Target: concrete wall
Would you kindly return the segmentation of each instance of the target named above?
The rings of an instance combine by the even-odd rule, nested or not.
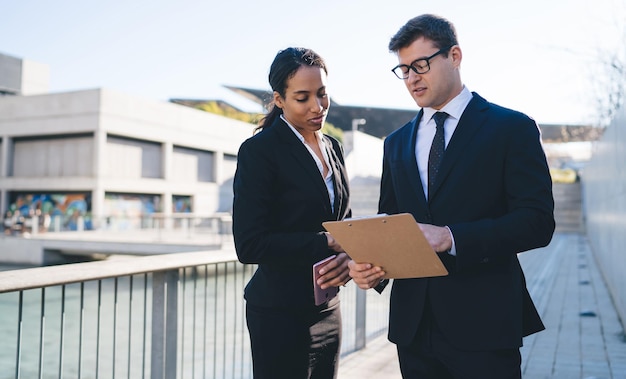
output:
[[[383,143],[383,139],[357,131],[346,131],[344,134],[343,144],[345,155],[346,166],[348,173],[349,179],[360,178],[375,178],[380,179],[382,171]]]
[[[12,95],[21,93],[21,85],[22,67],[20,59],[2,54],[0,54],[0,94],[10,94]]]
[[[378,204],[380,184],[380,179],[382,171],[383,143],[383,139],[358,131],[345,131],[343,141],[346,167],[350,181],[350,189],[351,193],[350,202],[352,213],[354,217],[376,214],[378,209]]]
[[[4,94],[13,95],[30,95],[47,93],[49,89],[49,81],[50,73],[48,65],[22,59],[6,55],[0,53],[0,95]]]
[[[21,95],[33,95],[47,93],[49,92],[50,72],[49,65],[26,60],[22,60],[22,67],[21,90]]]
[[[583,208],[585,213],[587,233],[593,249],[595,257],[602,272],[624,327],[626,330],[626,108],[623,107],[620,113],[607,129],[601,139],[594,143],[592,160],[585,167],[582,175],[583,193]]]
[[[41,241],[24,238],[16,238],[0,236],[0,263],[5,264],[27,265],[40,266],[44,264],[44,254]]]

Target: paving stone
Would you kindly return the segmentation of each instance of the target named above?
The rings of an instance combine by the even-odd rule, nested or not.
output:
[[[523,379],[626,379],[626,340],[616,311],[607,288],[598,269],[585,235],[577,233],[557,233],[548,247],[520,254],[520,261],[524,270],[529,290],[547,329],[524,339],[524,345],[521,350]],[[365,379],[370,378],[401,379],[395,346],[387,341],[385,335],[369,342],[367,348],[345,357],[340,364],[339,379]]]

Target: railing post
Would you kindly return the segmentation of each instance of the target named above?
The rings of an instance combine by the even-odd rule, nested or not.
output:
[[[61,228],[62,219],[61,216],[58,215],[53,217],[53,230],[54,232],[58,232],[62,231]]]
[[[156,272],[153,274],[152,325],[151,370],[151,379],[161,379],[176,378],[177,338],[177,305],[178,301],[177,296],[179,274],[178,269],[173,270]]]
[[[356,287],[355,320],[355,350],[360,350],[365,348],[366,342],[366,309],[366,291]]]
[[[31,234],[34,235],[38,234],[39,218],[37,215],[33,215],[31,218]]]

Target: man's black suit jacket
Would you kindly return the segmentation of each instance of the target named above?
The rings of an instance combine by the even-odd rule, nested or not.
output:
[[[552,184],[537,124],[524,114],[494,105],[474,93],[446,149],[429,204],[426,200],[417,168],[415,149],[417,129],[423,110],[411,121],[385,139],[379,212],[391,214],[410,212],[418,222],[450,227],[454,238],[457,255],[438,253],[450,273],[446,277],[394,280],[391,295],[389,340],[405,346],[413,340],[427,300],[437,322],[447,339],[458,348],[469,350],[488,350],[520,347],[524,336],[545,329],[527,290],[524,275],[517,258],[517,253],[548,245],[554,232]]]
[[[325,183],[310,153],[285,122],[279,118],[271,125],[244,142],[239,149],[237,169],[234,179],[233,228],[236,251],[240,262],[258,264],[258,268],[245,290],[245,297],[250,304],[269,307],[314,306],[312,275],[312,265],[334,253],[327,246],[327,240],[323,232],[322,221],[340,220],[350,215],[348,178],[346,173],[342,147],[334,138],[324,135],[323,142],[332,167],[335,198],[333,212]]]

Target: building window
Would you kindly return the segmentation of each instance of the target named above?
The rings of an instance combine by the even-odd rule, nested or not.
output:
[[[124,230],[151,227],[151,218],[156,213],[162,212],[161,195],[149,194],[108,193],[106,192],[103,207],[103,214],[106,219],[103,227],[116,230]]]
[[[186,147],[174,146],[173,150],[172,165],[172,180],[180,182],[215,182],[215,156],[214,152],[189,148]]]
[[[163,178],[162,149],[162,144],[154,142],[109,135],[108,134],[107,139],[105,157],[105,176],[120,178]]]
[[[192,201],[192,196],[176,195],[172,195],[172,213],[193,213]]]
[[[10,171],[11,175],[15,177],[93,177],[93,153],[94,139],[92,134],[79,134],[77,135],[64,135],[42,136],[23,138],[14,138],[13,143],[13,156]]]

